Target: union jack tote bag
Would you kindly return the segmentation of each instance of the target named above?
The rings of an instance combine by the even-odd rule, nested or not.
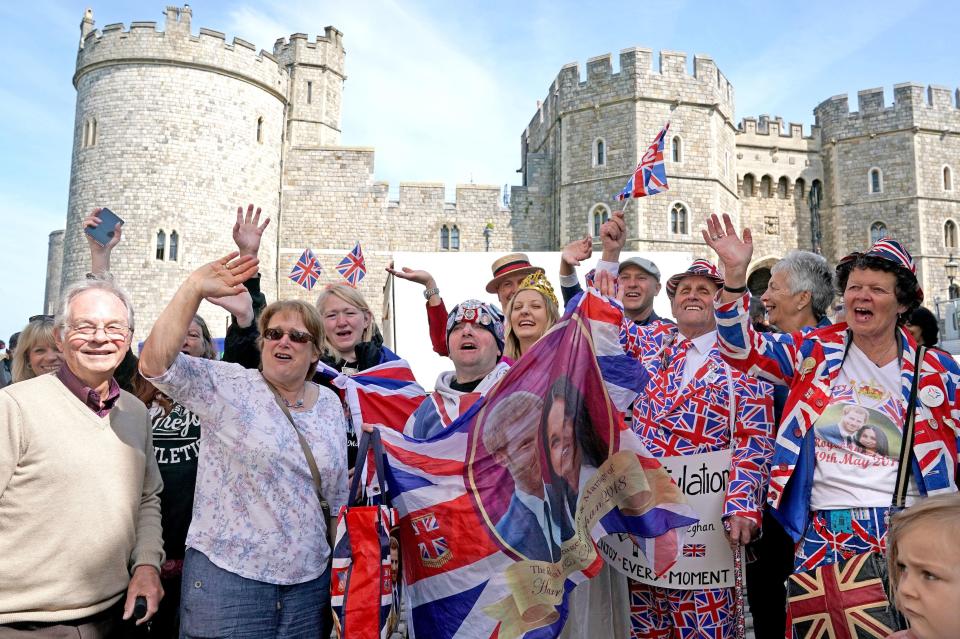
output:
[[[340,639],[388,639],[399,614],[398,575],[394,569],[391,551],[391,530],[396,524],[398,518],[395,510],[387,505],[359,505],[359,493],[363,464],[358,464],[354,474],[347,505],[341,508],[338,517],[331,571],[331,604],[334,615],[334,627]],[[366,459],[368,450],[372,448],[381,495],[386,496],[383,484],[383,451],[379,433],[375,430],[371,433],[363,433],[359,443],[358,460]]]

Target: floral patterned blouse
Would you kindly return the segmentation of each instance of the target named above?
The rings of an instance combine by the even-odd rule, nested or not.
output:
[[[157,388],[200,417],[203,427],[193,512],[186,545],[205,554],[214,564],[240,576],[269,583],[286,585],[302,583],[319,577],[325,571],[330,550],[327,540],[327,526],[313,487],[311,474],[295,431],[277,404],[261,373],[234,364],[179,354],[165,374],[150,380]],[[347,465],[345,416],[339,399],[331,390],[320,387],[318,400],[311,409],[291,414],[310,446],[320,471],[323,492],[334,514],[347,500]]]

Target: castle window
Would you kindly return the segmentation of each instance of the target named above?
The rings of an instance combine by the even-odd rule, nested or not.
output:
[[[169,242],[168,260],[173,261],[177,261],[178,257],[178,234],[176,231],[172,231],[170,235]]]
[[[743,179],[742,191],[744,197],[753,197],[755,188],[755,177],[751,174],[746,174]]]
[[[163,260],[165,252],[166,238],[165,232],[161,230],[157,233],[156,250],[156,260]]]
[[[440,231],[440,246],[441,250],[450,250],[450,229],[446,225],[442,225]]]
[[[950,284],[948,291],[949,299],[954,300],[960,298],[960,285],[954,284]],[[954,324],[956,324],[956,318],[954,314]]]
[[[798,178],[795,183],[794,194],[797,199],[802,200],[805,198],[805,182],[802,178]]]
[[[948,165],[943,168],[943,189],[946,191],[953,191],[952,180],[952,170]]]
[[[307,104],[312,104],[313,82],[308,80],[306,83],[306,88],[307,92],[306,99]]]
[[[91,130],[91,135],[90,146],[94,146],[97,141],[98,132],[97,127],[97,119],[92,117],[91,122],[92,123]]]
[[[772,179],[770,175],[765,175],[761,178],[760,189],[760,198],[768,198],[772,197]]]
[[[777,194],[779,198],[785,199],[788,197],[788,193],[789,185],[787,177],[783,176],[778,180]]]
[[[604,166],[606,163],[606,148],[604,139],[600,138],[594,141],[593,154],[593,164],[595,167]]]
[[[680,136],[673,136],[671,145],[672,149],[672,161],[675,163],[682,163],[683,159],[682,146],[682,141]]]
[[[870,241],[871,245],[888,236],[888,231],[886,226],[883,222],[877,221],[872,224],[870,228]]]
[[[874,194],[882,192],[882,174],[879,168],[872,168],[869,172],[869,184],[868,182],[869,193]]]
[[[450,230],[450,250],[456,251],[460,251],[460,234],[459,229],[457,225],[453,225]]]
[[[609,210],[604,204],[596,204],[591,211],[590,219],[591,229],[593,237],[599,237],[602,224],[609,220],[610,214]]]
[[[81,142],[81,146],[84,148],[94,146],[96,142],[97,130],[97,123],[96,118],[88,118],[84,123],[84,127]]]
[[[944,226],[944,246],[949,249],[957,249],[957,226],[955,222],[949,219]]]
[[[677,235],[686,235],[688,232],[688,209],[683,203],[677,202],[671,206],[670,213],[670,233]]]
[[[256,139],[258,143],[263,143],[263,127],[264,119],[262,116],[257,119],[256,135]]]

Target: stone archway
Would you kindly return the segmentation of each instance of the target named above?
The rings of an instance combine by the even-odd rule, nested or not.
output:
[[[766,290],[771,275],[770,270],[774,264],[779,261],[779,258],[773,256],[760,259],[755,262],[748,271],[747,286],[751,293],[755,298],[759,298]]]

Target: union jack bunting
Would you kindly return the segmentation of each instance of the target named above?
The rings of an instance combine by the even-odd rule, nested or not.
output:
[[[666,134],[669,128],[668,122],[659,133],[642,158],[628,182],[616,199],[623,201],[628,198],[637,198],[656,194],[669,189],[665,170],[663,154]]]
[[[603,561],[596,551],[596,541],[609,534],[622,533],[661,540],[651,551],[678,556],[685,528],[696,520],[676,485],[624,422],[623,413],[637,393],[628,387],[647,378],[635,360],[624,354],[618,340],[622,309],[591,290],[584,294],[570,312],[488,392],[436,436],[420,441],[390,429],[381,429],[387,460],[387,490],[400,515],[400,534],[405,582],[410,602],[411,636],[439,639],[525,639],[557,637],[566,621],[566,595],[579,583],[597,574]],[[574,415],[578,432],[571,446],[550,451],[547,442],[573,436],[569,420],[548,418],[557,405]],[[523,464],[509,463],[501,447],[520,440],[532,443]],[[516,497],[520,487],[540,505],[539,517]],[[673,562],[665,559],[658,564],[669,568]],[[642,504],[630,496],[643,494]],[[544,563],[554,564],[545,574]]]
[[[828,565],[811,572],[797,573],[791,576],[788,583],[788,618],[793,626],[793,636],[797,639],[884,639],[898,630],[896,615],[888,601],[882,577],[883,556],[877,553],[858,554],[848,561]]]
[[[321,267],[319,262],[311,249],[307,248],[303,253],[298,260],[289,276],[290,279],[308,290],[311,290],[319,278],[321,271]]]
[[[365,276],[366,272],[365,262],[359,241],[355,246],[339,263],[336,268],[339,273],[344,277],[351,286],[355,288]]]

